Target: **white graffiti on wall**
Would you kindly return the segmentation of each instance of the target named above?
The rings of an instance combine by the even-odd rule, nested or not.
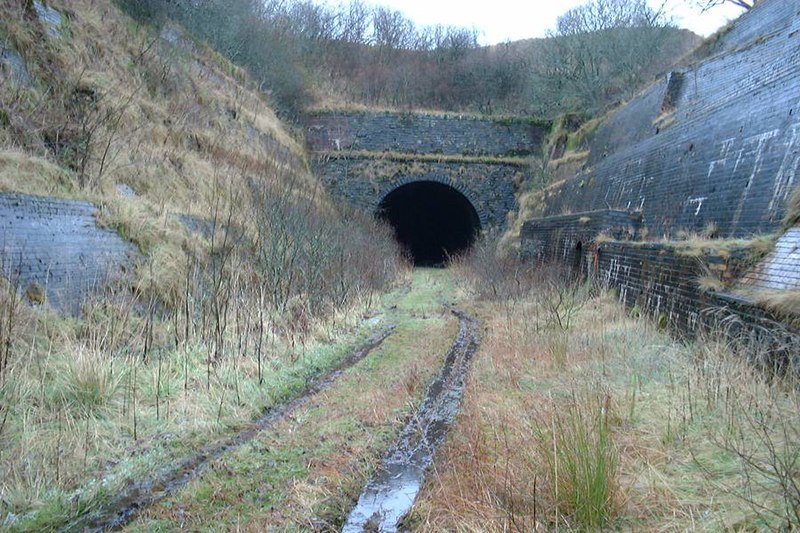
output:
[[[697,205],[694,215],[697,216],[699,215],[703,205],[703,203],[709,198],[705,197],[699,197],[693,198],[691,197],[687,200],[690,205],[695,204]]]
[[[761,173],[765,153],[771,140],[781,135],[783,129],[775,129],[744,138],[739,149],[735,149],[736,138],[730,138],[723,140],[720,144],[720,153],[717,159],[710,161],[707,177],[711,182],[711,175],[721,167],[722,172],[730,168],[729,173],[734,173],[744,164],[752,164],[752,170],[749,175],[732,220],[732,228],[737,226],[748,197],[757,176]],[[788,141],[785,145],[787,152],[790,152],[793,141]],[[696,206],[695,215],[699,214],[701,204]],[[696,199],[689,198],[689,204],[696,203]]]
[[[768,208],[771,213],[782,206],[792,192],[800,162],[800,146],[798,142],[798,134],[800,131],[800,123],[796,123],[790,127],[790,133],[783,159],[776,176],[773,193]]]

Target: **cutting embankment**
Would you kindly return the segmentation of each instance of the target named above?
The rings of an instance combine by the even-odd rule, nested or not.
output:
[[[308,384],[334,370],[379,324],[364,321],[376,311],[379,297],[408,277],[388,231],[366,216],[334,206],[309,171],[304,150],[292,131],[277,118],[267,99],[241,70],[173,25],[156,29],[134,23],[111,2],[80,1],[4,3],[0,8],[0,185],[2,200],[4,282],[0,307],[0,521],[11,530],[53,530],[108,506],[126,487],[154,477],[207,446],[232,438],[269,410],[302,394]],[[97,233],[125,244],[124,260],[110,277],[81,266],[83,260],[101,254]],[[59,283],[71,283],[43,251],[82,243],[69,273],[87,283],[65,304]]]

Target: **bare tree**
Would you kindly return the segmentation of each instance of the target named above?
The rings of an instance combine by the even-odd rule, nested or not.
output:
[[[695,0],[693,3],[697,6],[704,12],[716,7],[726,4],[730,4],[746,10],[750,10],[761,2],[761,0]]]
[[[549,102],[555,102],[571,111],[595,112],[608,103],[628,96],[649,76],[664,54],[665,45],[675,34],[671,21],[665,15],[663,9],[652,9],[645,0],[592,0],[583,5],[568,11],[558,18],[556,29],[549,34],[550,39],[546,41],[534,71],[532,84],[533,98]]]

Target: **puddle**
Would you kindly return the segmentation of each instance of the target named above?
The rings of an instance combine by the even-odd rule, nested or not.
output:
[[[460,320],[459,333],[445,360],[441,373],[430,386],[423,403],[404,429],[397,443],[383,459],[381,466],[363,490],[355,507],[351,512],[343,529],[342,533],[376,532],[396,532],[400,522],[411,508],[424,480],[425,472],[432,462],[437,449],[442,443],[458,412],[468,366],[478,347],[479,342],[476,321],[461,311],[453,310]]]
[[[209,445],[203,448],[196,454],[154,477],[132,483],[104,508],[94,513],[81,516],[59,531],[63,532],[98,532],[120,528],[129,522],[142,510],[161,500],[200,476],[205,472],[213,461],[254,438],[260,432],[267,429],[334,383],[347,369],[363,359],[395,331],[395,326],[388,326],[372,336],[359,348],[351,354],[331,372],[318,380],[311,381],[301,396],[291,401],[271,409],[252,425],[226,440]]]

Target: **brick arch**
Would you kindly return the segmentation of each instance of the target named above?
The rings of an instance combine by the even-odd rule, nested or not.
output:
[[[427,174],[429,175],[411,176],[402,176],[391,180],[387,187],[383,188],[378,195],[376,201],[371,210],[375,213],[387,197],[396,190],[408,184],[424,182],[436,182],[448,186],[458,192],[466,198],[477,214],[480,224],[480,230],[489,226],[489,216],[483,208],[482,204],[474,194],[460,183],[445,175],[435,174]]]

